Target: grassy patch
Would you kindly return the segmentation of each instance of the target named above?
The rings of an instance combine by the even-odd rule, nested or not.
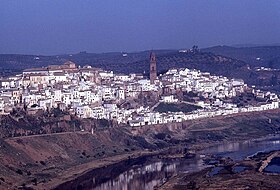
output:
[[[183,112],[185,113],[193,111],[201,108],[200,106],[190,105],[191,104],[181,103],[177,104],[173,103],[167,104],[169,103],[160,103],[154,110],[161,113],[168,112]]]

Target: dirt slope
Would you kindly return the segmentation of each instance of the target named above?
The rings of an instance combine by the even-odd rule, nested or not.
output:
[[[176,151],[183,147],[195,150],[224,141],[242,140],[249,139],[280,132],[280,110],[273,110],[275,111],[259,112],[223,117],[219,117],[186,122],[152,126],[147,126],[140,128],[114,127],[97,131],[93,134],[86,132],[66,132],[58,134],[50,134],[0,139],[0,189],[7,189],[7,187],[18,187],[23,185],[32,186],[36,189],[40,187],[50,187],[66,179],[62,177],[66,175],[70,177],[95,167],[113,163],[119,160],[126,159],[130,156],[134,156],[142,152],[153,152],[170,147],[174,147],[170,150]],[[70,170],[77,166],[78,170]],[[54,179],[59,180],[55,182]]]

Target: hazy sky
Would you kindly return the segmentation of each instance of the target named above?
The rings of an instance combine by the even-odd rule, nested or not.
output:
[[[48,54],[75,53],[81,51],[94,52],[127,51],[154,49],[188,48],[195,44],[201,47],[226,44],[255,43],[259,44],[280,43],[280,0],[97,0],[0,0],[0,53]]]

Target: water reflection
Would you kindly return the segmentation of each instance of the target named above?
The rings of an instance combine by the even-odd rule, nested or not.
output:
[[[218,156],[229,157],[233,159],[234,160],[241,160],[247,157],[255,154],[259,152],[267,152],[275,150],[280,150],[280,136],[278,135],[270,139],[266,139],[259,141],[249,141],[233,143],[226,143],[216,146],[210,148],[202,151],[200,152],[207,154],[214,154]]]
[[[243,166],[237,166],[233,167],[233,172],[235,173],[239,173],[244,171],[248,169],[249,169],[249,167]]]
[[[142,167],[136,168],[134,168],[122,173],[117,177],[116,178],[103,183],[98,186],[97,186],[93,189],[100,190],[105,190],[125,189],[123,190],[130,189],[135,189],[136,186],[140,189],[150,189],[160,182],[160,181],[166,179],[164,178],[170,177],[169,173],[173,173],[176,168],[176,164],[172,164],[168,165],[165,167],[163,163],[164,162],[154,162],[156,163],[149,164]],[[141,176],[145,176],[144,178]]]
[[[174,175],[183,172],[191,172],[198,171],[209,166],[205,165],[201,157],[199,156],[191,159],[161,159],[148,157],[134,160],[125,161],[108,167],[97,169],[77,178],[76,180],[63,184],[57,188],[61,190],[66,189],[115,190],[152,190],[156,186],[167,180]],[[209,153],[211,154],[229,157],[235,160],[240,160],[257,152],[262,151],[280,150],[280,136],[278,136],[273,139],[264,139],[261,141],[249,141],[242,143],[229,143],[216,146],[199,152],[201,154],[205,154]]]
[[[225,168],[223,167],[215,167],[207,174],[212,177],[212,176],[216,175],[223,169]]]
[[[106,190],[152,190],[156,186],[163,183],[168,179],[174,175],[181,172],[192,172],[200,170],[206,167],[202,159],[198,157],[191,159],[159,159],[155,157],[150,158],[144,158],[121,163],[105,168],[98,169],[78,178],[74,181],[69,182],[56,188],[59,189],[83,189]]]
[[[156,185],[161,184],[168,179],[173,175],[179,172],[184,172],[188,171],[188,172],[200,170],[205,166],[201,159],[193,159],[189,160],[176,159],[172,160],[165,160],[157,161],[152,163],[146,162],[141,165],[135,166],[127,171],[124,172],[115,178],[107,181],[101,184],[97,185],[92,189],[97,190],[116,190],[120,189],[125,190],[132,190],[130,189],[138,190],[136,189],[143,190],[149,190],[153,189]]]

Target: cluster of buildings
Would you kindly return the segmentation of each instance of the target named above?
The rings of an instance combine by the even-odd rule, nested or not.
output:
[[[244,112],[259,111],[279,108],[279,100],[276,94],[270,93],[266,93],[249,88],[242,80],[234,79],[230,79],[220,76],[213,76],[208,73],[204,73],[197,70],[191,70],[186,68],[180,69],[171,69],[163,75],[157,76],[156,67],[156,58],[153,52],[150,57],[150,79],[145,78],[142,74],[116,74],[111,71],[107,71],[89,66],[80,67],[74,63],[69,61],[62,65],[51,65],[47,67],[40,68],[26,69],[21,74],[0,80],[0,115],[9,114],[14,107],[21,107],[31,114],[41,110],[45,111],[49,111],[54,108],[74,114],[82,118],[90,118],[114,120],[119,123],[126,123],[132,126],[137,126],[175,122],[180,122],[200,118]],[[184,96],[190,93],[195,94],[193,103],[201,108],[190,113],[178,112],[169,112],[161,113],[153,111],[154,105],[145,105],[138,101],[140,95],[145,96],[148,94],[153,94],[158,103],[172,104],[188,103],[184,101]],[[256,96],[260,96],[268,101],[261,104],[252,105],[248,105],[241,107],[228,101],[230,99],[248,91],[248,90]],[[124,106],[128,101],[133,101],[137,102],[134,106],[128,107]]]
[[[268,92],[264,92],[250,88],[240,79],[231,79],[221,76],[214,76],[206,72],[201,72],[198,70],[192,70],[185,68],[180,69],[170,69],[163,75],[159,77],[160,90],[162,88],[161,100],[159,101],[166,103],[185,103],[189,104],[191,102],[186,102],[177,98],[179,93],[192,94],[194,102],[193,103],[201,108],[188,113],[178,112],[171,112],[163,113],[153,112],[149,110],[144,110],[136,116],[130,121],[130,126],[139,126],[153,124],[159,124],[175,122],[179,122],[196,119],[225,115],[234,114],[245,112],[261,111],[279,108],[279,101],[278,96],[274,93]],[[240,106],[229,100],[246,93],[250,93],[256,98],[262,99],[261,103],[256,101],[250,105],[251,104]]]

